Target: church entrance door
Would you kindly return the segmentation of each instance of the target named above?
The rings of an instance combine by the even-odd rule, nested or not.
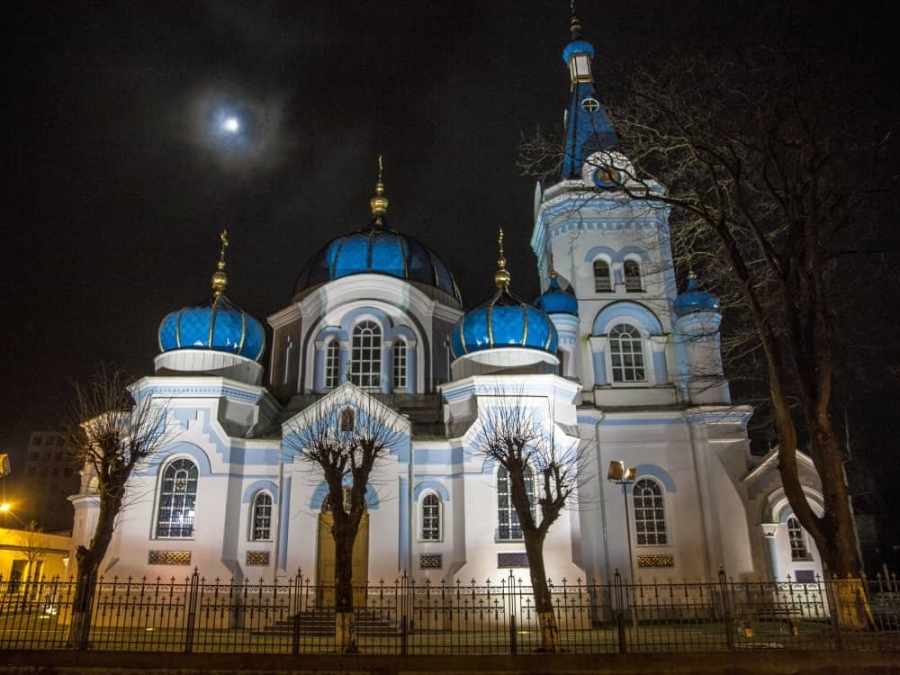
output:
[[[319,608],[333,608],[335,603],[335,594],[334,589],[336,549],[332,533],[333,519],[330,500],[326,497],[318,520],[316,580],[316,603]],[[369,513],[363,513],[353,550],[353,563],[354,607],[358,609],[366,606],[368,575],[369,530]],[[345,488],[344,495],[345,501],[349,499],[349,488]]]

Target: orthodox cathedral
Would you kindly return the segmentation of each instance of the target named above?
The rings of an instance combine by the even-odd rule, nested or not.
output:
[[[174,311],[161,321],[153,373],[134,384],[135,399],[164,407],[172,432],[165,447],[135,473],[101,575],[179,577],[196,567],[206,578],[275,579],[302,572],[326,584],[333,580],[334,553],[325,479],[290,440],[321,406],[363,414],[373,412],[394,431],[390,454],[376,465],[369,482],[366,513],[354,549],[354,581],[391,580],[404,573],[422,581],[497,580],[527,565],[521,529],[511,502],[506,472],[478,450],[486,421],[499,406],[526,406],[558,447],[578,448],[577,497],[550,530],[544,548],[550,578],[608,580],[618,570],[626,579],[712,579],[722,567],[731,577],[810,580],[822,571],[819,555],[792,513],[782,489],[774,455],[751,458],[746,428],[752,409],[732,403],[720,356],[718,300],[692,274],[678,292],[670,244],[668,211],[658,200],[665,186],[636,187],[628,158],[616,151],[617,139],[591,78],[593,48],[573,16],[570,41],[562,52],[570,77],[563,160],[557,181],[537,184],[531,240],[543,293],[531,303],[512,294],[500,234],[494,294],[470,310],[464,306],[452,273],[427,245],[388,224],[388,199],[379,173],[368,226],[335,238],[306,263],[289,304],[267,318],[273,338],[267,347],[264,326],[228,300],[224,234],[210,302]],[[98,513],[96,479],[86,468],[74,504],[73,546],[89,543]],[[820,510],[821,496],[812,465],[800,457],[809,501]]]

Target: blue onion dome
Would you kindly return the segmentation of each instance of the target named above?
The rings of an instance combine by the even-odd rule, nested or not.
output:
[[[676,299],[674,303],[674,313],[679,317],[698,312],[719,312],[719,299],[715,294],[701,289],[697,280],[696,274],[692,271],[689,272],[687,284],[685,290]]]
[[[445,300],[458,307],[462,307],[462,298],[454,278],[442,260],[430,249],[414,238],[391,229],[387,226],[385,217],[389,201],[384,195],[384,187],[380,168],[374,196],[370,201],[373,219],[365,228],[337,237],[329,242],[309,260],[300,273],[295,288],[294,300],[300,299],[320,284],[357,274],[370,273],[387,275],[406,280],[429,289],[436,289],[446,296]]]
[[[550,277],[550,283],[548,289],[542,294],[535,299],[534,305],[548,314],[563,314],[578,315],[578,302],[574,295],[570,291],[562,289],[558,281],[556,272],[552,271]]]
[[[464,355],[484,350],[507,347],[532,348],[556,355],[558,340],[557,331],[548,314],[539,308],[516,296],[509,291],[510,274],[506,269],[502,246],[503,234],[500,230],[500,256],[495,281],[498,291],[488,302],[466,313],[453,328],[451,335],[451,353],[454,359]]]
[[[213,298],[198,305],[181,309],[168,314],[161,323],[158,332],[160,351],[165,352],[181,349],[203,349],[240,355],[258,361],[262,356],[265,346],[265,334],[262,324],[234,305],[223,293],[228,283],[225,271],[225,250],[228,245],[227,231],[223,231],[220,236],[222,244],[216,271],[212,277]]]

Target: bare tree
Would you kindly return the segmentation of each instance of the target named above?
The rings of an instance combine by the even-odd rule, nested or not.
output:
[[[27,568],[25,580],[24,593],[22,600],[23,608],[34,593],[36,588],[35,584],[41,580],[38,571],[38,563],[44,560],[48,551],[48,544],[42,528],[38,527],[36,520],[31,520],[19,533],[17,537],[18,546],[26,560]]]
[[[673,212],[672,242],[680,260],[715,288],[731,318],[729,346],[762,365],[778,443],[779,467],[786,495],[796,516],[815,541],[830,574],[852,580],[841,583],[840,621],[851,627],[865,624],[860,564],[842,457],[830,410],[840,345],[836,339],[842,309],[851,311],[862,289],[846,281],[847,261],[879,250],[871,244],[888,201],[881,198],[897,184],[886,163],[890,138],[865,109],[865,91],[829,65],[813,65],[797,51],[758,47],[742,54],[670,59],[650,73],[639,72],[609,111],[626,161],[611,153],[593,158],[600,164],[609,163],[622,173],[620,189],[631,197]],[[522,168],[540,172],[560,161],[559,145],[542,143],[540,134],[523,140]],[[799,448],[807,448],[823,485],[824,513],[818,515],[804,494],[797,458]]]
[[[78,582],[74,599],[68,643],[70,647],[83,648],[87,646],[91,623],[91,611],[99,568],[111,542],[118,518],[126,504],[127,484],[134,470],[163,448],[170,438],[167,428],[167,407],[149,397],[136,401],[132,395],[129,378],[123,370],[100,365],[86,384],[74,384],[74,394],[66,427],[72,439],[73,459],[85,467],[85,484],[95,483],[99,509],[96,526],[88,546],[79,545],[75,552]]]
[[[575,494],[577,473],[580,455],[577,440],[570,445],[556,441],[553,429],[544,425],[534,401],[522,395],[503,396],[498,404],[486,409],[477,452],[502,466],[501,480],[508,481],[508,492],[518,520],[528,559],[535,606],[541,627],[541,651],[560,652],[559,632],[544,560],[544,544],[548,532]],[[516,523],[506,523],[510,527],[515,528]]]
[[[328,489],[327,497],[333,517],[332,534],[335,544],[335,636],[337,648],[343,652],[354,653],[359,649],[354,621],[353,550],[362,518],[366,511],[366,494],[370,479],[379,462],[394,450],[404,435],[399,420],[388,408],[353,385],[346,384],[288,422],[284,429],[284,446],[293,451],[299,460],[309,463],[322,473]],[[326,580],[316,580],[320,585]],[[366,583],[368,579],[355,581]]]

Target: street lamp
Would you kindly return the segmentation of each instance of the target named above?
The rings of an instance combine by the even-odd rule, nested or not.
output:
[[[6,527],[7,525],[7,518],[10,514],[22,527],[28,527],[22,520],[12,509],[13,505],[8,502],[4,502],[0,504],[0,513],[3,517],[3,526]]]
[[[628,558],[632,587],[635,583],[635,575],[632,548],[632,541],[630,525],[630,521],[627,498],[627,486],[633,484],[636,476],[636,470],[634,467],[626,468],[624,462],[620,461],[610,461],[607,478],[611,482],[622,486],[623,501],[624,509],[624,515],[626,526]],[[632,619],[636,628],[636,615],[632,606]]]
[[[633,561],[630,525],[630,521],[627,498],[627,486],[633,484],[636,476],[636,470],[634,467],[626,468],[623,461],[611,461],[609,467],[607,479],[611,482],[622,486],[623,501],[624,509],[624,515],[626,526],[628,551],[629,567],[631,575],[631,582],[635,583],[635,577]]]

